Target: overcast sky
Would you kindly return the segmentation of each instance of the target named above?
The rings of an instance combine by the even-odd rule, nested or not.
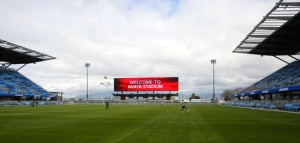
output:
[[[254,27],[274,6],[278,0],[145,0],[21,0],[0,0],[0,38],[7,41],[56,57],[54,60],[28,65],[20,70],[20,72],[49,91],[59,91],[64,92],[65,97],[72,97],[86,94],[86,72],[85,63],[91,63],[89,70],[89,86],[93,96],[110,96],[113,91],[113,78],[120,77],[179,77],[180,87],[179,93],[181,97],[188,96],[192,93],[195,93],[203,98],[212,98],[212,68],[211,59],[218,60],[215,66],[216,90],[217,96],[226,89],[249,86],[287,64],[273,57],[232,53],[236,47]],[[105,75],[109,79],[103,79]]]

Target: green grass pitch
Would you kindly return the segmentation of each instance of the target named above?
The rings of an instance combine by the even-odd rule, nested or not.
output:
[[[64,105],[60,106],[18,107],[0,107],[0,143],[86,143],[149,143],[188,143],[192,142],[197,143],[243,143],[247,142],[252,143],[300,143],[300,114],[285,113],[246,109],[214,105],[188,105],[190,112],[185,112],[181,115],[181,109],[180,105],[120,105],[112,104],[109,109],[105,109],[105,105],[100,104],[96,105]]]

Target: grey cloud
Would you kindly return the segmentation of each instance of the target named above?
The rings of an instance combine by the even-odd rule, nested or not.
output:
[[[104,0],[96,1],[67,0],[59,1],[37,1],[33,0],[23,1],[9,1],[0,1],[1,20],[6,22],[0,22],[0,38],[56,57],[56,60],[49,61],[26,66],[20,72],[50,91],[63,91],[66,97],[85,95],[86,73],[84,63],[91,62],[90,73],[90,86],[93,93],[110,96],[113,91],[112,78],[117,77],[156,76],[178,76],[180,80],[180,94],[187,95],[194,92],[208,98],[212,96],[212,66],[209,61],[213,58],[217,59],[216,70],[216,94],[222,93],[223,89],[248,86],[286,64],[272,57],[264,57],[249,55],[233,54],[232,51],[239,43],[261,19],[275,4],[278,0],[243,0],[194,1],[192,0],[180,1],[175,9],[166,1],[139,1],[139,3],[131,3],[134,1],[116,0],[108,1]],[[103,76],[109,76],[111,84],[104,87],[98,84],[103,80]],[[172,14],[168,15],[171,10]]]

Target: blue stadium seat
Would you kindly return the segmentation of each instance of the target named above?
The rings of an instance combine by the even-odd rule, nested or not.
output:
[[[5,94],[20,94],[26,96],[32,96],[39,95],[44,97],[48,97],[51,94],[41,87],[32,81],[21,74],[19,72],[10,70],[2,69],[0,67],[0,96],[5,96]]]
[[[284,88],[290,86],[300,85],[300,61],[296,61],[292,63],[291,63],[275,72],[261,80],[242,91],[241,93],[253,92],[258,91],[268,90],[278,88]]]
[[[285,104],[284,106],[285,110],[290,111],[299,112],[300,108],[300,104],[298,103],[293,103],[291,104]]]

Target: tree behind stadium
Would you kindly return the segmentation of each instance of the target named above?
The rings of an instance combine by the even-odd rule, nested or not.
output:
[[[236,88],[232,89],[228,89],[224,91],[223,92],[220,96],[221,96],[221,99],[227,101],[228,100],[232,100],[233,99],[232,95],[235,93],[236,93],[245,89],[246,88]]]

